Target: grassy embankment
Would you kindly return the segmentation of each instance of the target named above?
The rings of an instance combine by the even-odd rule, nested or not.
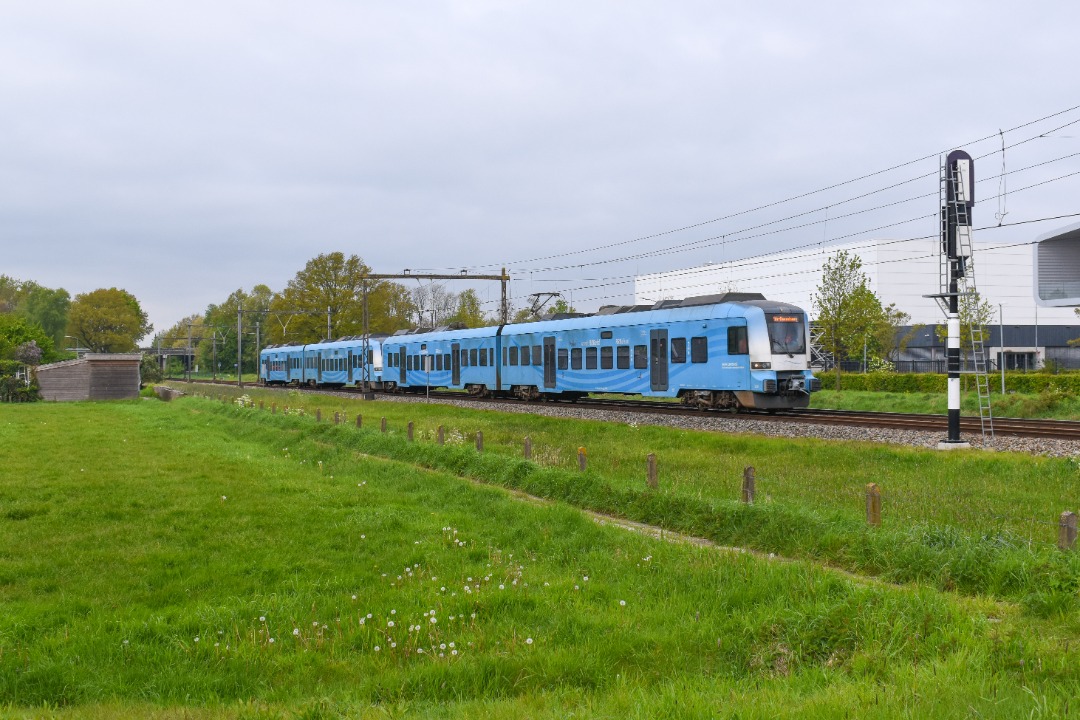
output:
[[[333,717],[346,712],[380,717],[411,712],[452,717],[677,716],[878,716],[1062,716],[1079,686],[1077,610],[1068,601],[1034,606],[1006,590],[998,600],[852,579],[807,563],[782,563],[644,538],[596,525],[564,506],[536,506],[416,463],[574,498],[590,505],[598,488],[623,497],[617,470],[592,466],[586,474],[522,463],[492,445],[482,457],[464,443],[443,448],[370,429],[363,431],[190,398],[177,404],[37,405],[6,411],[0,427],[6,469],[0,484],[0,706],[13,716],[140,717],[178,707],[202,717]],[[668,444],[715,456],[769,453],[802,446],[802,468],[821,460],[822,442],[760,440],[666,430]],[[563,442],[580,433],[638,455],[665,432],[563,422]],[[762,503],[754,519],[803,536],[796,524],[819,515],[811,502]],[[662,474],[662,490],[651,494],[655,507],[693,507],[693,492]],[[1037,563],[1056,557],[1036,547],[1014,570],[1029,570],[1027,593],[1039,583]],[[472,423],[548,423],[542,419],[473,412],[461,418]],[[955,562],[972,549],[955,533],[938,533],[937,542]],[[838,516],[831,532],[858,547],[866,533]],[[360,404],[387,416],[407,406]],[[529,428],[534,438],[559,429]]]

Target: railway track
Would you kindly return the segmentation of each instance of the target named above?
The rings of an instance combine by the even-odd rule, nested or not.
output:
[[[815,409],[745,413],[739,414],[759,420],[780,423],[800,423],[867,428],[947,433],[947,417],[943,415],[871,412]],[[676,403],[651,400],[585,398],[573,402],[550,400],[536,403],[585,410],[600,410],[660,415],[702,417],[719,414],[731,414],[690,408]],[[993,418],[994,435],[1057,440],[1080,441],[1080,422],[1035,419]],[[433,391],[429,393],[404,393],[391,396],[399,398],[466,401],[495,406],[502,404],[523,405],[524,401],[511,398],[474,398],[459,392]],[[961,418],[961,433],[980,436],[983,431],[979,417],[966,416]],[[332,389],[289,386],[280,389],[313,392],[337,392],[360,394],[360,390],[349,388]],[[206,384],[216,384],[237,387],[234,382],[197,381]],[[183,378],[170,378],[175,381]]]

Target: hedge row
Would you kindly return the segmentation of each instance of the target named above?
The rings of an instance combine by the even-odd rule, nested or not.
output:
[[[946,391],[947,379],[946,374],[928,373],[841,373],[841,390],[910,393],[942,393]],[[1054,392],[1068,394],[1080,394],[1080,373],[1055,374],[1045,373],[1010,373],[1006,372],[1006,390],[1026,394],[1040,394],[1046,392]],[[833,390],[836,386],[836,372],[826,372],[817,375],[822,382],[822,389]],[[972,376],[966,375],[961,378],[965,387],[974,388]],[[999,375],[995,373],[992,380],[995,388],[1000,387]]]

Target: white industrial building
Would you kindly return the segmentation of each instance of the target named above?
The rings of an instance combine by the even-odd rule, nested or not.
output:
[[[927,326],[909,344],[902,361],[931,361],[933,366],[916,369],[935,370],[944,360],[944,345],[933,332],[933,326],[944,323],[944,315],[935,300],[924,296],[940,293],[939,265],[940,253],[937,239],[899,240],[878,239],[768,254],[714,264],[635,277],[635,302],[639,304],[728,291],[754,292],[803,307],[812,320],[817,313],[812,299],[820,283],[824,263],[841,249],[859,257],[869,285],[885,306],[892,304],[911,316],[910,324]],[[1066,367],[1080,367],[1080,347],[1068,346],[1068,341],[1080,337],[1080,319],[1071,307],[1038,307],[1033,294],[1033,245],[975,243],[973,250],[976,286],[982,299],[992,304],[999,312],[985,339],[992,366],[996,367],[1003,348],[1006,368],[1033,368],[1050,361]]]

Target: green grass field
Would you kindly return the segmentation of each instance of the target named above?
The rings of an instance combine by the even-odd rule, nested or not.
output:
[[[961,457],[895,448],[741,437],[387,403],[355,403],[296,397],[289,416],[197,398],[160,402],[6,406],[0,415],[0,715],[7,717],[320,718],[327,717],[1063,717],[1073,712],[1080,681],[1076,555],[1055,550],[1050,531],[1025,534],[1027,512],[1054,514],[1077,497],[1077,468],[1070,462],[982,453]],[[591,521],[574,506],[589,507],[792,558],[788,561],[647,537]],[[858,490],[874,474],[894,495],[913,494],[908,511],[888,510],[885,527],[871,531],[861,522]],[[919,507],[979,496],[974,505],[1012,517],[1028,501],[1018,519],[987,528],[978,512]],[[772,497],[750,508],[735,501],[743,463],[758,466],[759,492]],[[642,458],[649,450],[661,456],[661,488],[645,489]],[[334,410],[364,413],[365,429],[328,423]],[[538,463],[518,460],[522,435],[533,436]],[[576,471],[576,446],[588,443],[589,471]],[[524,499],[498,486],[549,496],[549,503]],[[438,423],[448,430],[445,448],[431,442]],[[471,447],[475,430],[485,430],[485,454]],[[417,424],[415,443],[403,436],[409,419]],[[384,415],[393,432],[377,430]]]

